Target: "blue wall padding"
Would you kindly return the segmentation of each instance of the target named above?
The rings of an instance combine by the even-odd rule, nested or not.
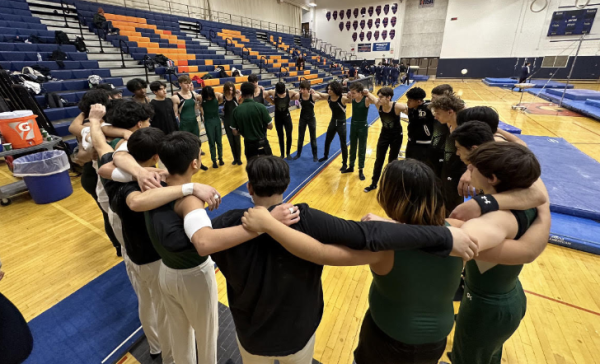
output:
[[[552,219],[549,242],[558,245],[595,254],[600,254],[600,222],[583,218],[557,213],[552,213]]]
[[[525,141],[529,147],[536,155],[542,167],[542,178],[547,188],[550,197],[551,211],[563,214],[589,219],[600,220],[600,163],[591,158],[563,139],[557,138],[522,135],[521,139]]]
[[[548,93],[552,95],[560,96],[562,97],[564,91],[564,97],[568,99],[575,100],[598,99],[600,99],[600,93],[599,91],[580,89],[572,89],[568,90],[560,89],[548,89]]]

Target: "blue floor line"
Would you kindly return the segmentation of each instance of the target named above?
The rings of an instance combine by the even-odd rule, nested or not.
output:
[[[64,364],[103,363],[112,364],[124,355],[132,344],[144,334],[140,331],[128,340],[126,339],[141,326],[138,318],[137,299],[126,274],[124,264],[120,263],[101,275],[29,322],[34,338],[34,349],[26,364]],[[288,161],[290,165],[291,182],[284,196],[286,202],[341,153],[339,140],[336,136],[330,147],[330,157],[327,162],[319,163],[313,162],[310,144],[303,147],[302,158],[295,161]],[[231,193],[225,196],[219,210],[208,213],[212,217],[229,210],[253,207],[247,191],[245,183]],[[376,107],[369,107],[368,124],[373,124],[379,117]],[[394,100],[399,99],[411,86],[399,86],[394,89]],[[322,156],[325,139],[324,133],[317,140],[320,155]],[[125,339],[127,341],[122,347],[109,356]],[[351,118],[347,119],[348,136]]]

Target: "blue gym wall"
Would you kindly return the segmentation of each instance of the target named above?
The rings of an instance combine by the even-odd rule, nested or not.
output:
[[[515,65],[518,61],[521,66],[524,58],[465,58],[463,59],[440,59],[437,70],[437,78],[474,78],[497,77],[516,77],[520,71],[520,65],[515,71]],[[596,80],[600,78],[600,56],[582,56],[577,58],[576,64],[573,70],[572,79],[577,79]],[[551,73],[556,72],[553,79],[566,79],[574,61],[574,57],[570,57],[567,68],[559,69],[546,68],[540,69],[542,57],[538,57],[536,67],[534,71],[539,71],[532,77],[537,78],[551,78]],[[461,73],[461,69],[467,69],[468,73],[465,77]],[[528,60],[533,63],[534,57],[528,57]]]

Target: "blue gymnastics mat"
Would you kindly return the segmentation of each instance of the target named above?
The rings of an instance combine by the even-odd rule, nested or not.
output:
[[[600,163],[591,158],[563,139],[557,138],[522,135],[521,139],[527,143],[529,147],[536,155],[542,167],[542,178],[548,190],[552,212],[600,221]]]
[[[588,99],[596,99],[596,100],[600,99],[600,92],[598,91],[582,89],[567,89],[566,91],[563,89],[549,89],[548,92],[549,94],[557,96],[562,97],[564,91],[564,98],[572,100],[582,100],[584,101]]]
[[[600,104],[593,102],[596,100],[575,100],[564,98],[562,104],[563,107],[570,110],[584,115],[597,120],[600,120],[600,108]],[[550,101],[557,104],[560,102],[561,96],[549,93],[549,90],[537,88],[533,88],[525,91],[546,100]]]
[[[506,78],[493,78],[487,77],[482,80],[485,84],[489,86],[500,87],[512,87],[518,82],[516,79]]]
[[[500,121],[498,127],[499,128],[507,132],[514,134],[521,134],[522,130],[512,125],[504,123],[505,122]]]
[[[590,253],[600,255],[600,222],[588,219],[553,212],[551,214],[552,220],[549,239],[549,243]]]
[[[430,77],[431,76],[423,75],[412,75],[411,78],[411,80],[416,82],[423,81],[428,81]]]
[[[565,83],[553,81],[543,80],[531,80],[528,82],[533,84],[537,87],[542,88],[551,89],[555,88],[564,89],[566,85],[568,89],[572,89],[575,87],[571,84],[567,85]]]

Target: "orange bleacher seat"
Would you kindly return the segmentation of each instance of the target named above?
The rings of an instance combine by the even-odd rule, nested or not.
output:
[[[323,81],[323,79],[315,79],[310,81],[311,85],[316,84],[322,83]]]
[[[318,78],[318,75],[316,74],[310,74],[312,75],[308,75],[304,76],[305,79],[310,80]]]
[[[306,71],[302,71],[304,75],[310,75],[310,72],[312,71],[308,70],[304,70]]]
[[[190,72],[189,67],[190,66],[180,66],[177,68],[178,72],[182,73],[186,73]]]
[[[204,80],[205,87],[206,86],[216,86],[220,85],[220,79],[216,78],[214,79],[210,79]]]
[[[250,53],[249,51],[250,55],[257,56],[259,55],[259,52],[255,51],[250,51]]]
[[[203,64],[208,65],[213,65],[213,60],[206,60],[205,58],[204,62],[206,62]]]
[[[187,55],[187,60],[196,60],[196,55],[194,54],[191,54]]]
[[[242,77],[236,77],[235,79],[235,83],[241,83],[246,82],[248,81],[248,77],[246,76]]]
[[[291,71],[293,72],[289,72],[289,75],[290,77],[297,76],[298,73],[295,71]]]
[[[280,63],[273,63],[272,66],[276,68],[282,67],[282,64]]]
[[[180,66],[188,66],[188,61],[186,60],[174,60],[175,64],[175,65]]]
[[[206,76],[207,72],[193,72],[195,73],[190,73],[189,76],[191,78],[197,77],[202,78],[205,74]]]
[[[220,65],[221,68],[222,66],[225,71],[229,71],[230,69],[230,65]]]
[[[225,87],[221,86],[216,86],[218,87],[214,87],[213,90],[214,92],[223,93],[223,88]]]

